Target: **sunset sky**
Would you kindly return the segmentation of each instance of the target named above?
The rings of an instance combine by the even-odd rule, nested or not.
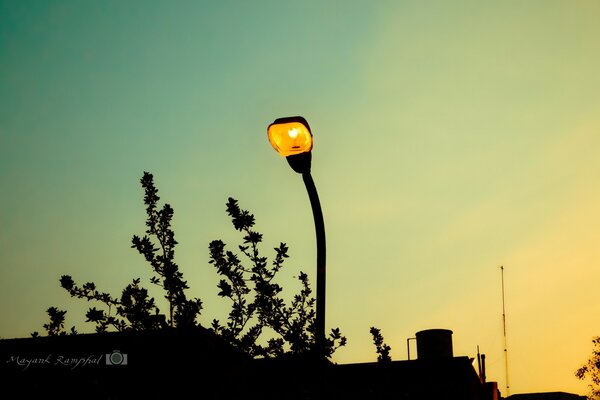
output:
[[[234,250],[241,241],[224,211],[229,195],[255,215],[267,257],[282,240],[290,246],[290,256],[279,280],[288,296],[299,290],[294,277],[304,270],[314,279],[316,251],[311,207],[301,178],[268,144],[266,126],[278,117],[301,115],[309,121],[314,137],[312,173],[322,202],[327,236],[327,328],[339,327],[349,343],[332,358],[337,363],[365,362],[377,359],[368,328],[379,327],[395,361],[407,358],[406,339],[426,328],[452,329],[455,355],[475,357],[478,345],[487,358],[487,375],[505,393],[500,265],[505,267],[506,306],[510,394],[558,390],[585,395],[588,387],[573,374],[592,352],[592,340],[600,331],[600,1],[261,1],[0,1],[0,338],[27,337],[33,331],[42,331],[49,305],[68,310],[66,323],[82,332],[94,331],[83,315],[90,304],[69,297],[57,281],[65,273],[79,283],[94,281],[100,289],[116,295],[137,276],[158,300],[163,294],[149,282],[151,269],[131,246],[131,236],[144,234],[145,216],[140,179],[144,171],[153,172],[161,199],[175,208],[176,259],[190,287],[188,294],[205,302],[200,324],[208,327],[213,318],[226,319],[228,303],[217,296],[218,275],[208,261],[208,242],[221,238]]]

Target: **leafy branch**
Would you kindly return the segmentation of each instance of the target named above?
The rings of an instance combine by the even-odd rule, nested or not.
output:
[[[168,324],[172,326],[185,327],[196,326],[196,320],[202,309],[202,303],[200,299],[195,298],[188,300],[185,294],[184,290],[189,288],[178,266],[174,261],[175,249],[177,242],[171,226],[174,210],[169,204],[164,204],[163,208],[158,211],[158,190],[155,186],[152,173],[144,172],[140,182],[144,190],[144,200],[147,215],[146,226],[146,234],[141,238],[135,234],[132,239],[132,245],[150,264],[157,276],[151,277],[151,282],[164,289],[166,293],[165,297],[169,304],[169,319]]]
[[[46,311],[50,319],[49,323],[43,325],[44,330],[45,329],[48,336],[63,336],[67,334],[64,328],[64,324],[66,311],[57,309],[56,307],[49,307]],[[31,337],[39,337],[39,333],[35,331],[31,333]],[[77,334],[77,332],[73,326],[70,331],[70,334]]]
[[[123,289],[120,299],[114,298],[107,293],[99,292],[94,283],[89,282],[80,287],[76,285],[71,277],[67,275],[62,275],[60,281],[61,286],[73,297],[85,299],[89,301],[96,301],[104,304],[108,310],[101,310],[91,307],[86,314],[87,322],[96,323],[96,332],[106,332],[110,326],[118,331],[159,329],[166,326],[164,320],[154,302],[154,298],[149,298],[147,290],[139,286],[140,278],[135,279]],[[114,309],[117,315],[112,315]]]
[[[589,399],[600,399],[600,337],[596,337],[592,340],[594,347],[592,354],[585,364],[576,371],[575,374],[578,379],[583,380],[587,378],[591,379],[591,384],[589,384],[590,394]]]
[[[391,347],[385,343],[382,335],[380,329],[374,327],[370,327],[370,332],[373,338],[373,342],[376,348],[376,351],[378,355],[377,361],[382,364],[386,364],[391,362],[390,351],[391,351]]]

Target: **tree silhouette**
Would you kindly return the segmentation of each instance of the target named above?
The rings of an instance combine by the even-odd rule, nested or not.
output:
[[[244,265],[236,254],[225,249],[225,244],[220,240],[213,240],[209,246],[209,261],[223,278],[218,282],[219,296],[231,300],[231,310],[224,326],[216,318],[212,323],[212,330],[228,342],[255,357],[280,357],[286,355],[309,355],[315,353],[315,303],[307,274],[300,272],[298,278],[301,288],[288,306],[281,296],[283,288],[273,280],[288,256],[288,248],[284,242],[275,248],[275,256],[271,264],[258,252],[263,235],[253,230],[255,217],[246,210],[241,210],[236,199],[228,198],[227,210],[235,229],[243,233],[243,244],[237,247],[249,261],[248,267]],[[189,288],[174,260],[177,242],[171,226],[174,210],[169,204],[158,206],[160,198],[151,173],[145,172],[140,180],[144,193],[147,218],[145,236],[133,235],[131,247],[136,249],[150,265],[155,275],[149,281],[163,289],[169,306],[168,320],[161,313],[154,300],[140,284],[140,279],[136,278],[123,289],[120,297],[114,297],[108,293],[99,291],[93,281],[78,286],[70,275],[60,276],[60,286],[73,297],[101,304],[101,308],[90,307],[86,314],[87,322],[95,323],[96,332],[117,331],[140,331],[173,328],[181,329],[199,326],[198,319],[202,309],[202,302],[199,298],[188,299],[184,291]],[[49,336],[65,334],[64,327],[65,311],[52,307],[47,310],[51,321],[43,327]],[[346,340],[337,328],[332,330],[326,342],[326,356],[330,357],[336,349],[346,344]],[[265,341],[261,337],[267,327],[272,337]],[[36,331],[31,336],[39,336]],[[71,333],[77,333],[73,327]]]
[[[215,319],[212,324],[213,330],[229,341],[232,345],[249,351],[253,356],[277,357],[287,353],[291,355],[306,355],[316,351],[315,322],[315,303],[306,273],[300,272],[297,278],[302,286],[300,292],[294,296],[289,306],[281,297],[282,287],[274,281],[275,276],[283,267],[288,251],[287,244],[281,243],[275,249],[275,256],[269,267],[267,258],[260,255],[259,245],[262,241],[262,235],[254,230],[255,216],[239,207],[237,200],[229,198],[227,204],[227,213],[231,218],[234,228],[243,234],[243,244],[238,246],[239,251],[248,259],[250,265],[244,265],[236,254],[226,249],[226,245],[220,240],[213,240],[209,246],[211,263],[223,278],[218,282],[219,296],[230,299],[232,306],[225,326]],[[331,331],[326,343],[325,355],[329,357],[338,348],[346,344],[346,338],[341,335],[338,327]],[[279,337],[271,338],[264,347],[257,341],[265,328],[269,328]]]
[[[46,311],[50,319],[49,323],[43,325],[44,330],[45,329],[48,336],[62,336],[67,334],[64,328],[64,324],[66,311],[57,309],[56,307],[49,307]],[[35,331],[31,333],[31,337],[39,337],[39,333]],[[73,326],[70,332],[72,334],[77,334],[77,332]]]
[[[380,363],[385,364],[391,362],[391,358],[389,354],[391,350],[391,347],[385,343],[382,335],[380,329],[374,327],[370,327],[370,332],[373,338],[373,342],[376,348],[376,353],[378,354],[377,361]]]
[[[575,374],[577,378],[583,380],[587,378],[591,379],[590,390],[590,394],[589,399],[600,399],[600,337],[596,337],[592,340],[594,347],[592,354],[585,364],[576,371]]]
[[[78,287],[70,276],[64,274],[60,279],[60,285],[73,297],[81,298],[91,301],[97,301],[106,305],[107,311],[101,310],[91,307],[86,314],[87,322],[96,323],[96,332],[105,332],[111,327],[118,331],[159,329],[166,326],[163,316],[159,314],[160,310],[155,306],[153,298],[148,298],[147,290],[139,286],[140,279],[134,279],[122,292],[121,298],[117,299],[106,293],[99,292],[96,288],[95,284],[91,282],[85,283],[82,287]],[[116,312],[116,316],[112,314],[113,308]]]
[[[147,217],[146,224],[147,228],[146,233],[142,238],[134,235],[132,239],[132,247],[138,250],[150,264],[157,276],[151,278],[151,282],[163,288],[167,292],[165,296],[169,303],[169,326],[188,327],[196,325],[196,319],[200,314],[202,307],[202,301],[196,298],[188,300],[184,291],[188,287],[178,266],[174,261],[174,253],[176,242],[171,226],[171,222],[174,212],[173,208],[169,204],[165,204],[161,210],[157,210],[157,203],[159,199],[158,192],[154,184],[152,174],[144,172],[141,182],[145,192],[144,200]]]
[[[116,298],[107,293],[98,291],[95,284],[91,281],[78,287],[70,275],[61,276],[60,285],[73,297],[94,301],[104,305],[104,309],[90,308],[86,314],[87,322],[96,323],[96,332],[104,332],[111,328],[120,331],[132,330],[137,331],[165,328],[166,326],[183,328],[197,325],[196,318],[201,314],[202,302],[196,298],[188,300],[184,291],[189,288],[174,260],[176,241],[171,226],[174,210],[168,203],[158,210],[158,189],[155,187],[152,174],[145,171],[140,181],[143,189],[147,215],[145,236],[140,237],[134,234],[131,245],[149,262],[155,274],[149,281],[163,288],[169,305],[169,321],[165,320],[153,298],[149,297],[147,289],[140,286],[140,279],[136,278],[122,290],[121,298]]]

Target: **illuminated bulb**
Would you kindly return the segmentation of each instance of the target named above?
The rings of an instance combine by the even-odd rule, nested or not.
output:
[[[306,121],[300,117],[281,118],[268,126],[267,132],[270,143],[279,154],[285,157],[297,154],[310,152],[312,148],[312,135]]]

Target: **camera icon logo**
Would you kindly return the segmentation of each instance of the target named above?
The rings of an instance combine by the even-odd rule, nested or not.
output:
[[[105,355],[106,357],[106,365],[127,365],[127,354],[123,354],[118,350],[114,350],[113,352]]]

